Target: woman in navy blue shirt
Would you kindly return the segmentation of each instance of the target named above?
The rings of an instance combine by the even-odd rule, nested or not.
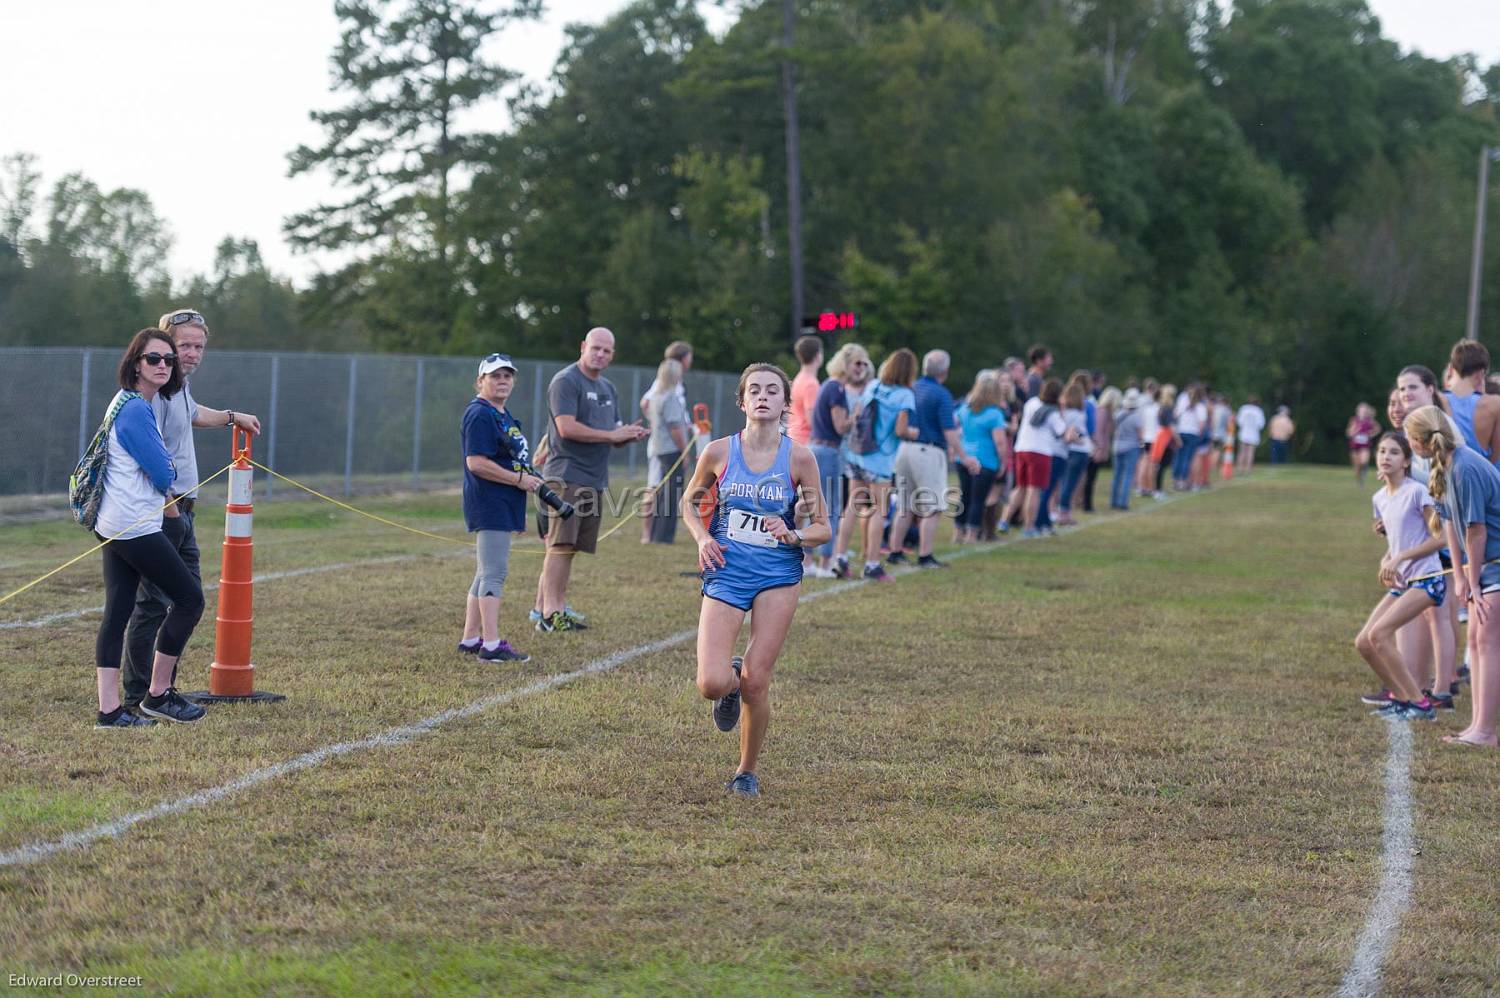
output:
[[[525,531],[527,496],[541,485],[541,479],[529,472],[529,448],[518,421],[505,408],[514,386],[517,369],[507,355],[492,354],[479,363],[475,396],[463,414],[461,436],[464,459],[463,510],[467,529],[476,535],[476,573],[468,593],[463,634],[458,649],[487,661],[528,661],[530,656],[517,650],[499,636],[499,605],[506,577],[512,534]]]

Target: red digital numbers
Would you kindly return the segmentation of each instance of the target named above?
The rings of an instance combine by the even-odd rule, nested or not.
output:
[[[824,311],[817,316],[816,328],[821,332],[833,332],[841,330],[851,330],[857,327],[858,322],[856,314],[851,312],[842,312]]]

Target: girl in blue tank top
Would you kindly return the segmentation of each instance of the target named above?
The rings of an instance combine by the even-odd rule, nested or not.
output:
[[[825,543],[831,536],[815,458],[807,447],[793,443],[783,432],[791,386],[784,372],[771,364],[753,364],[741,376],[736,401],[747,417],[743,432],[713,441],[704,449],[681,503],[684,522],[697,543],[703,583],[698,634],[697,686],[704,697],[715,702],[710,714],[719,731],[732,731],[744,710],[738,769],[726,789],[739,796],[759,796],[759,783],[754,770],[770,719],[769,682],[798,605],[802,575],[803,549]],[[750,639],[743,657],[733,655],[746,614],[751,611]]]
[[[717,484],[717,499],[708,531],[726,555],[725,566],[704,570],[703,595],[749,612],[757,595],[768,589],[799,584],[802,578],[802,546],[783,543],[770,533],[771,520],[780,520],[789,531],[795,531],[795,495],[791,481],[791,438],[783,435],[773,463],[765,473],[751,473],[744,460],[741,433],[729,438],[729,452],[726,467]]]

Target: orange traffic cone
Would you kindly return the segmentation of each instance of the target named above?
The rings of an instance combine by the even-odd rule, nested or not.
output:
[[[1221,478],[1226,481],[1232,480],[1234,472],[1234,444],[1225,445],[1221,467]]]
[[[194,700],[209,702],[242,701],[281,701],[285,696],[254,690],[254,665],[250,662],[253,619],[253,568],[252,564],[253,470],[250,463],[251,439],[249,433],[236,427],[232,432],[231,445],[232,467],[228,474],[228,492],[216,629],[215,656],[210,668],[209,691],[192,694]]]

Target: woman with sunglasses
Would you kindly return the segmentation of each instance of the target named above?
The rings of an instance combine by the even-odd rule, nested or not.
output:
[[[202,589],[163,530],[163,505],[177,475],[149,404],[158,394],[168,399],[182,387],[171,335],[154,328],[140,330],[131,340],[118,369],[119,390],[109,408],[118,409],[106,439],[108,449],[95,533],[105,544],[101,554],[106,603],[96,642],[97,729],[150,726],[155,719],[183,723],[199,720],[206,711],[177,694],[170,685],[176,664],[204,609]],[[172,604],[157,638],[149,688],[139,707],[142,717],[123,709],[120,696],[120,668],[126,627],[142,580],[153,583]]]
[[[829,515],[831,539],[817,548],[817,562],[807,571],[815,577],[831,578],[838,574],[833,565],[835,542],[833,538],[839,536],[845,493],[843,486],[845,468],[841,451],[842,443],[853,422],[846,387],[858,372],[868,372],[870,368],[869,358],[863,347],[855,343],[845,343],[824,365],[828,378],[820,386],[813,409],[809,447],[818,465],[821,486]],[[842,562],[841,577],[847,575],[847,559]],[[868,379],[860,373],[858,379],[861,386]],[[847,531],[842,534],[847,545]]]

